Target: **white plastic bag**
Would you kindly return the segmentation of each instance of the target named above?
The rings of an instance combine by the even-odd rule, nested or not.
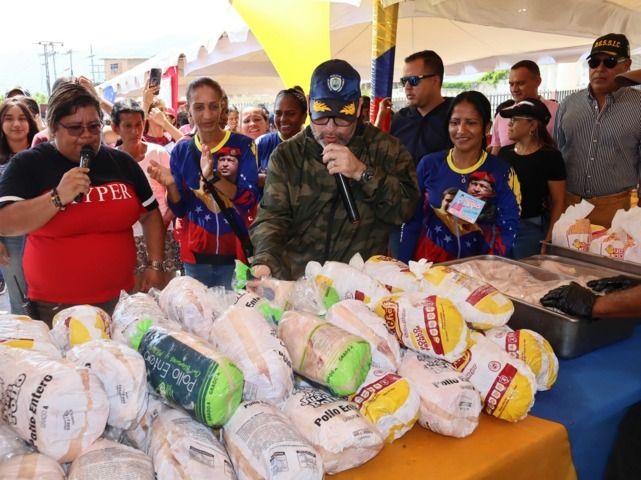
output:
[[[71,463],[67,480],[111,480],[116,479],[139,480],[154,480],[154,470],[151,458],[144,453],[128,446],[105,439],[99,439],[88,448]]]

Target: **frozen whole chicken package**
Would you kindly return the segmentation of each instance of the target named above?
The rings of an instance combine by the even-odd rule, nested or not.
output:
[[[65,360],[56,360],[43,355],[18,349],[0,347],[0,385],[3,385],[2,400],[2,416],[4,421],[23,439],[45,454],[62,463],[72,461],[87,447],[103,434],[109,412],[109,402],[100,380],[85,367],[79,367]]]
[[[159,295],[159,303],[161,308],[167,315],[169,319],[180,324],[186,330],[206,340],[211,326],[215,320],[230,304],[223,291],[220,295],[214,290],[208,289],[206,285],[189,276],[181,276],[173,278]]]
[[[212,430],[199,423],[180,410],[172,409],[163,412],[154,421],[151,429],[149,454],[152,458],[157,480],[186,480],[197,479],[234,480],[235,476],[231,462],[223,446],[216,438]]]
[[[480,393],[483,404],[483,410],[488,414],[504,420],[515,422],[526,417],[534,402],[537,385],[535,377],[530,368],[522,361],[512,357],[497,345],[477,331],[472,336],[474,342],[470,349],[458,360],[452,364],[474,387]]]
[[[0,461],[0,480],[66,480],[65,472],[59,463],[46,455],[39,453],[29,453],[17,455],[7,460]]]
[[[178,323],[169,319],[152,296],[146,293],[140,292],[131,295],[123,291],[115,308],[112,316],[111,333],[111,338],[116,341],[123,343],[137,350],[141,339],[145,332],[152,326],[159,326],[171,330],[180,330],[182,326]]]
[[[252,400],[262,400],[279,405],[293,392],[293,374],[292,365],[288,350],[277,335],[275,327],[271,324],[255,309],[236,306],[232,306],[225,311],[214,323],[211,330],[210,341],[218,350],[234,362],[243,373],[245,381],[243,399],[247,401]]]
[[[355,403],[335,398],[325,391],[314,388],[307,388],[296,391],[286,402],[284,411],[291,420],[296,428],[321,455],[326,474],[334,474],[364,464],[379,453],[384,444],[382,437],[374,425],[361,414],[358,407]]]
[[[395,372],[400,364],[401,356],[400,346],[395,336],[387,328],[383,319],[370,310],[363,302],[356,300],[343,300],[330,307],[326,317],[327,321],[345,330],[366,340],[370,345],[372,357],[372,367],[384,370]]]
[[[81,344],[94,339],[110,339],[110,332],[111,318],[105,311],[97,307],[90,305],[78,305],[61,310],[53,317],[51,334],[55,342],[60,349],[65,352],[74,346]]]
[[[116,479],[139,480],[154,480],[154,468],[150,457],[137,449],[106,439],[99,439],[81,453],[70,465],[67,480],[109,480]]]
[[[144,360],[138,352],[123,344],[109,340],[93,340],[72,348],[67,353],[67,359],[77,365],[90,368],[91,372],[99,378],[108,397],[110,406],[109,415],[107,423],[114,428],[128,429],[137,425],[146,410],[147,397],[146,369]]]
[[[494,327],[505,325],[511,317],[514,311],[514,307],[511,300],[491,285],[447,266],[436,265],[427,270],[424,276],[425,282],[433,292],[452,301],[469,324],[475,329],[484,330]]]
[[[292,424],[285,414],[272,405],[261,401],[242,402],[223,430],[225,444],[239,480],[321,480],[324,475],[323,463],[321,457],[317,451]]]
[[[528,329],[512,330],[508,326],[504,326],[489,330],[484,333],[487,338],[503,349],[514,358],[521,360],[529,366],[536,378],[537,390],[542,391],[550,389],[557,379],[559,364],[558,360],[550,344],[543,336],[538,333]]]
[[[4,314],[0,316],[0,345],[10,347],[19,348],[44,354],[58,359],[62,358],[61,352],[55,344],[48,327],[44,322],[37,320],[32,320],[30,317],[23,315]]]
[[[411,261],[407,264],[397,259],[382,255],[376,255],[369,258],[364,264],[364,271],[383,285],[390,293],[424,291],[424,281],[423,277],[426,271],[431,267],[432,263],[423,258],[418,261]]]
[[[336,395],[345,396],[352,394],[364,380],[371,366],[371,353],[370,346],[367,341],[313,315],[294,311],[287,311],[284,315],[278,327],[278,334],[285,344],[289,353],[294,371],[299,374],[313,381],[330,388]]]
[[[419,416],[419,410],[421,403],[421,399],[416,388],[410,380],[394,373],[372,368],[363,384],[359,388],[356,393],[350,396],[349,400],[357,405],[361,414],[373,423],[384,438],[386,443],[390,443],[402,436],[413,427]]]
[[[395,334],[400,343],[406,347],[418,352],[427,354],[450,361],[457,359],[465,352],[469,344],[469,330],[466,323],[456,307],[449,299],[435,295],[431,295],[420,292],[412,292],[393,295],[383,298],[375,308],[375,313],[385,320],[388,329]]]
[[[388,290],[376,280],[363,271],[349,264],[333,261],[328,261],[322,264],[311,260],[306,266],[305,277],[314,280],[326,309],[341,300],[348,299],[354,299],[362,301],[369,306],[375,305],[379,299],[389,294]]]
[[[482,407],[480,395],[469,382],[446,361],[408,350],[404,354],[399,370],[399,374],[411,381],[420,396],[420,409],[418,422],[422,427],[443,435],[462,438],[472,434],[478,425],[479,417]]]
[[[25,454],[33,452],[33,449],[12,430],[7,424],[0,420],[0,463],[4,460],[13,456]]]
[[[147,407],[145,412],[137,425],[127,430],[120,431],[118,437],[119,442],[132,446],[144,452],[148,452],[152,426],[155,419],[162,413],[173,408],[162,402],[154,392],[148,392]]]
[[[183,408],[205,425],[217,427],[223,425],[233,413],[241,400],[244,380],[242,373],[234,363],[208,343],[194,335],[184,332],[167,331],[158,327],[153,327],[144,334],[139,347],[139,352],[144,358],[147,370],[147,379],[151,388],[165,400]]]

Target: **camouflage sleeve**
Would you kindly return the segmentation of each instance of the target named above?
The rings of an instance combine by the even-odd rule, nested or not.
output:
[[[277,149],[271,156],[263,197],[260,203],[256,218],[250,228],[251,240],[254,246],[254,253],[252,265],[266,265],[270,268],[272,276],[278,278],[283,278],[283,261],[282,256],[292,221],[292,209],[290,204],[289,185],[287,176],[286,161],[281,153],[281,149]]]
[[[366,162],[374,171],[374,179],[366,183],[362,187],[367,202],[373,203],[377,218],[387,223],[398,225],[412,218],[419,201],[419,193],[415,165],[410,153],[397,141],[388,135],[383,134],[382,138],[378,140],[373,157],[372,163]]]

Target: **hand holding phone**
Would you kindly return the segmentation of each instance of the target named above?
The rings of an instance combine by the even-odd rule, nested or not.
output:
[[[152,68],[150,71],[149,79],[148,84],[149,88],[157,88],[157,90],[159,90],[161,81],[162,71],[160,68]],[[156,94],[158,93],[157,91]]]

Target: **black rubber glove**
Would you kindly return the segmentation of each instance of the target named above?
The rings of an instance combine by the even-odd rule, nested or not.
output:
[[[592,317],[592,310],[596,297],[594,293],[588,289],[583,287],[575,282],[571,282],[570,284],[556,288],[548,292],[540,301],[542,305],[560,310],[570,315],[591,319]]]
[[[594,291],[607,293],[615,291],[627,289],[635,286],[641,284],[641,280],[628,277],[624,275],[617,276],[604,278],[587,282],[587,286],[594,290]]]

